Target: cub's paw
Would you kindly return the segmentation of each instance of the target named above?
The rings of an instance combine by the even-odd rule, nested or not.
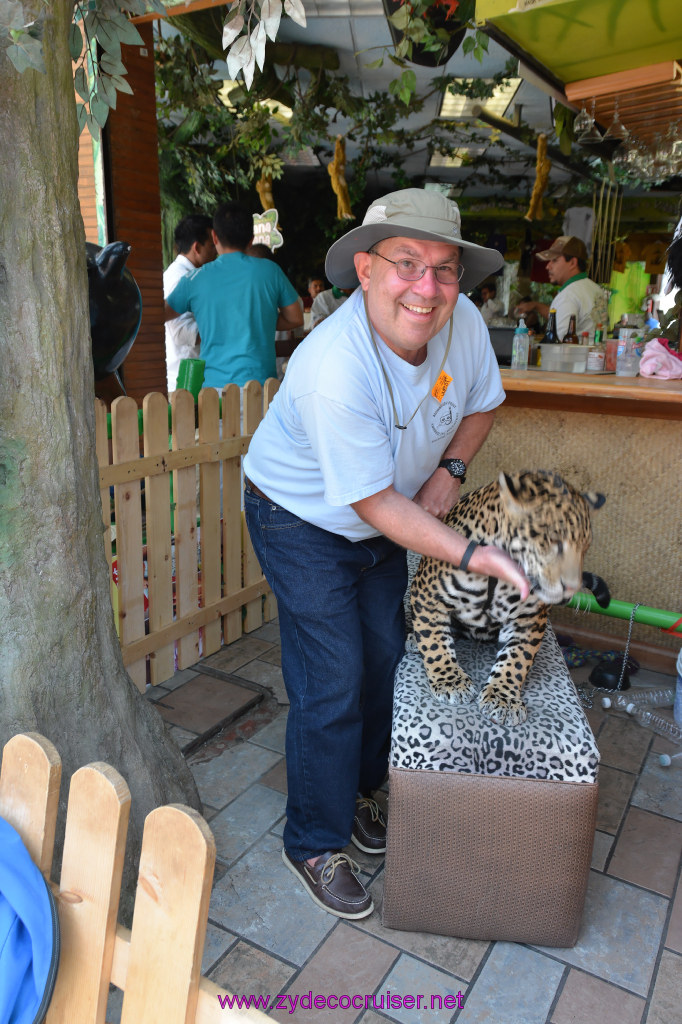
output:
[[[476,692],[476,685],[471,678],[456,664],[452,664],[446,673],[429,676],[429,683],[433,694],[440,700],[456,704],[462,704],[472,702]]]
[[[478,701],[479,708],[495,722],[500,725],[516,726],[525,722],[527,718],[527,709],[516,689],[512,689],[507,693],[497,684],[489,684],[484,687],[479,696]]]

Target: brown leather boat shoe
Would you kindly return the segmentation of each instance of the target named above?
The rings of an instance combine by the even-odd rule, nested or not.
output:
[[[310,896],[317,905],[331,914],[346,919],[361,919],[371,914],[374,908],[372,898],[357,877],[359,866],[346,854],[336,851],[330,851],[322,854],[313,866],[304,861],[294,861],[283,848],[282,860],[292,873],[299,879]]]

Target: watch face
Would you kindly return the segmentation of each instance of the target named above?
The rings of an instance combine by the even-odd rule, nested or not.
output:
[[[466,464],[460,459],[453,458],[443,459],[440,465],[444,466],[452,477],[464,477],[466,472]]]

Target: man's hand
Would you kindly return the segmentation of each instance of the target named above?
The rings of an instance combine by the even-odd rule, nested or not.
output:
[[[435,517],[442,520],[459,499],[459,495],[461,487],[461,480],[450,476],[446,469],[438,468],[427,480],[414,497],[414,502]]]
[[[479,545],[473,552],[468,567],[469,571],[498,578],[512,585],[520,592],[521,600],[525,601],[530,593],[530,584],[521,566],[517,563],[502,549],[492,545],[488,546]]]

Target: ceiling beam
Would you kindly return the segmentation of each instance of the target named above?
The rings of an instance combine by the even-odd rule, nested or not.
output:
[[[529,127],[518,126],[508,119],[497,115],[476,104],[472,110],[473,116],[490,126],[526,145],[532,149],[536,149],[538,137]],[[566,169],[571,173],[587,180],[595,180],[588,165],[574,161],[567,157],[556,147],[547,146],[547,156],[552,162]]]
[[[231,0],[188,0],[188,2],[181,2],[166,8],[165,17],[171,17],[187,15],[197,11],[202,11],[210,8],[225,7]],[[165,16],[154,11],[131,18],[132,21],[137,24],[161,19]]]
[[[564,88],[567,98],[572,102],[630,91],[652,85],[670,84],[676,81],[682,86],[682,66],[675,61],[667,61],[662,63],[567,83]]]

